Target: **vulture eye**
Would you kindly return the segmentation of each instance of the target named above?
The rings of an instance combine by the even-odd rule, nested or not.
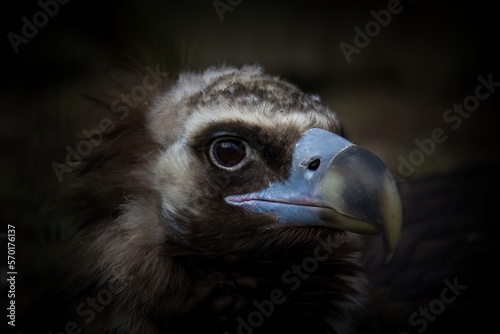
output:
[[[216,139],[211,145],[210,150],[210,157],[214,164],[215,164],[219,167],[230,170],[234,170],[242,166],[246,161],[250,152],[250,148],[247,143],[237,138],[226,137]]]

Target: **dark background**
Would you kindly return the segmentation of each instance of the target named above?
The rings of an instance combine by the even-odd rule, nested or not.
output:
[[[287,79],[306,91],[319,94],[324,102],[344,119],[351,138],[357,143],[375,152],[397,174],[399,155],[407,158],[416,147],[413,140],[430,138],[433,128],[441,127],[448,136],[409,178],[416,178],[498,160],[498,131],[500,88],[454,131],[443,120],[443,112],[474,92],[480,75],[486,78],[491,73],[494,81],[500,81],[498,11],[485,1],[436,2],[420,0],[402,1],[403,12],[392,16],[391,21],[359,54],[352,55],[352,63],[346,62],[339,45],[342,41],[353,45],[356,25],[363,30],[367,22],[374,20],[369,11],[386,9],[388,1],[243,1],[220,19],[211,1],[73,1],[59,6],[57,14],[15,53],[7,37],[9,31],[21,35],[23,15],[32,22],[33,15],[41,9],[36,1],[17,1],[4,4],[1,11],[2,37],[2,69],[0,83],[0,114],[1,162],[0,205],[3,221],[17,226],[19,252],[30,257],[29,263],[22,263],[31,270],[17,280],[31,280],[30,273],[43,266],[44,252],[50,252],[51,231],[39,216],[39,209],[59,185],[51,166],[54,160],[63,161],[66,145],[74,145],[74,134],[96,126],[96,118],[82,94],[93,90],[110,77],[110,69],[119,64],[136,62],[154,67],[159,63],[174,77],[182,69],[196,70],[225,63],[229,65],[260,64],[269,72]],[[26,305],[20,300],[20,309]]]

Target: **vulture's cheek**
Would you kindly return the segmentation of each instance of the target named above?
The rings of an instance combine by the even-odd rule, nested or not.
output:
[[[187,214],[191,215],[197,211],[199,199],[206,197],[210,190],[203,187],[204,183],[201,177],[202,166],[186,150],[181,147],[172,147],[159,156],[152,169],[153,173],[151,182],[151,186],[158,194],[162,204],[163,215],[168,221],[175,220]]]
[[[177,239],[187,245],[194,248],[201,247],[208,249],[220,251],[230,251],[235,248],[242,248],[241,244],[248,244],[248,237],[265,231],[267,227],[276,221],[277,217],[271,214],[257,214],[228,204],[225,198],[230,195],[252,192],[264,189],[272,182],[285,177],[286,171],[273,169],[257,153],[241,168],[234,170],[226,170],[216,166],[212,163],[202,154],[188,150],[182,146],[174,147],[168,149],[157,161],[155,167],[156,177],[153,181],[153,187],[158,191],[161,202],[161,213],[167,225],[171,226]]]

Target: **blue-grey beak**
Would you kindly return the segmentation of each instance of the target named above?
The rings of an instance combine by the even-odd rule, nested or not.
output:
[[[234,195],[226,197],[227,202],[253,212],[273,214],[277,217],[276,224],[283,224],[303,226],[325,226],[351,232],[369,234],[382,233],[387,252],[386,257],[388,261],[393,253],[399,240],[402,218],[402,207],[396,184],[390,173],[380,159],[370,152],[353,144],[344,138],[325,130],[314,128],[304,133],[295,145],[289,177],[283,182],[272,183],[266,188],[253,193]]]

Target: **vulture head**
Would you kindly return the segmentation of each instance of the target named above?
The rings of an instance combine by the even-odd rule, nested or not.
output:
[[[74,321],[85,333],[344,333],[354,326],[363,297],[364,275],[357,261],[359,246],[356,233],[381,234],[389,259],[397,244],[401,221],[401,205],[395,182],[384,165],[376,156],[346,139],[342,124],[336,114],[323,105],[318,97],[304,93],[293,85],[264,73],[259,67],[247,66],[240,69],[227,67],[213,68],[201,73],[183,73],[171,86],[134,109],[110,107],[109,119],[114,117],[112,129],[81,166],[77,177],[70,186],[66,201],[76,227],[70,238],[60,295],[65,297],[66,321]],[[98,307],[89,304],[88,298],[93,298]]]

